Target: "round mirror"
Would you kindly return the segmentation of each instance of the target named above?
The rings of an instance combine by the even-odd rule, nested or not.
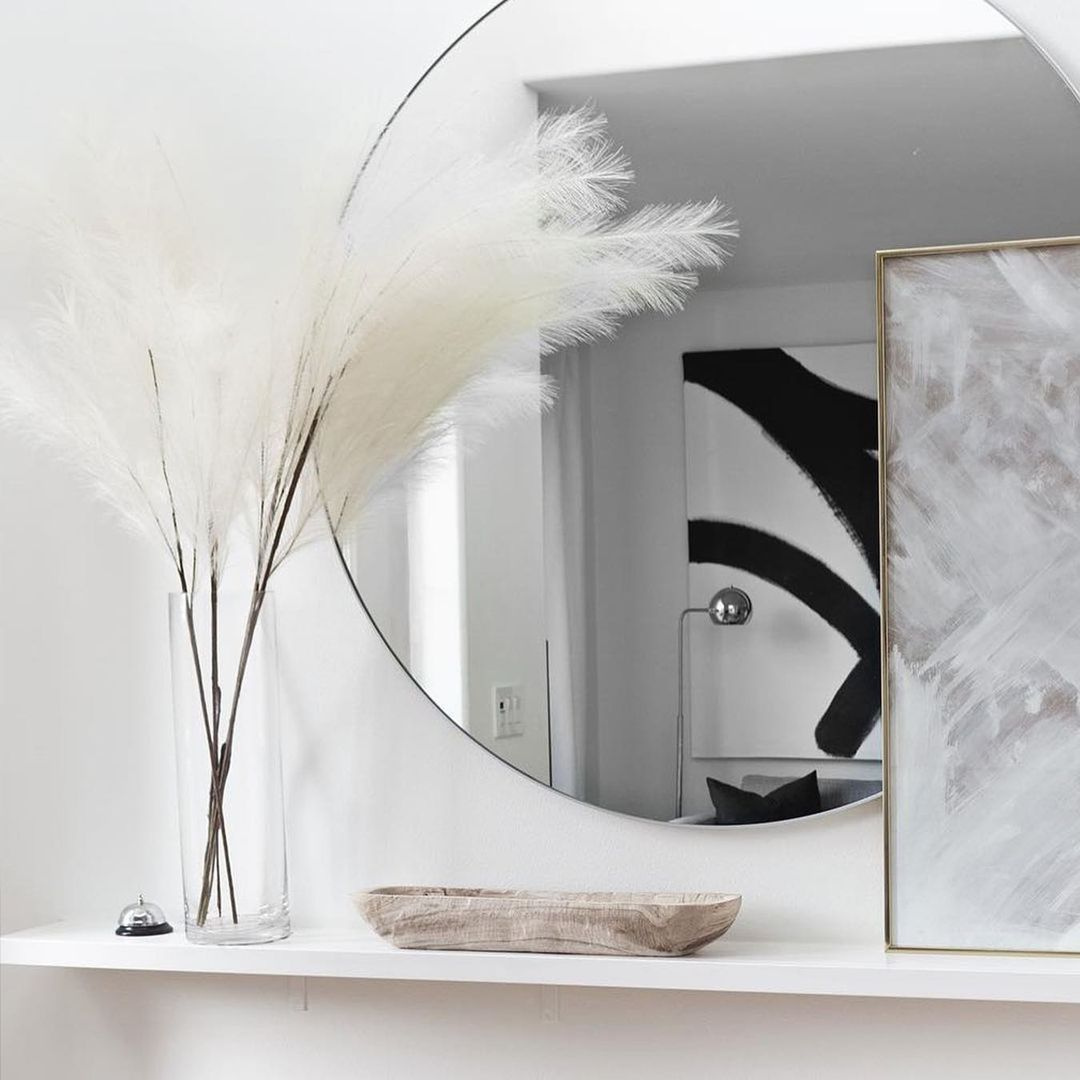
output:
[[[749,824],[827,812],[877,796],[881,787],[875,251],[1077,234],[1075,179],[1080,173],[1080,109],[1074,96],[1014,26],[982,0],[937,0],[888,5],[799,0],[632,2],[511,0],[477,26],[440,62],[398,116],[391,137],[409,142],[450,131],[464,152],[485,153],[547,110],[596,108],[635,169],[626,208],[720,198],[740,222],[738,246],[722,271],[706,274],[682,311],[632,317],[612,337],[540,355],[535,362],[555,393],[547,412],[510,419],[477,447],[447,431],[442,455],[371,507],[358,534],[339,537],[353,585],[396,656],[449,719],[499,758],[545,785],[603,808],[661,821],[715,825]]]

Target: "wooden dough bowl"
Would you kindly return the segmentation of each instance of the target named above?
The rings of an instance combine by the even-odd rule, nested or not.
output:
[[[416,886],[388,887],[360,892],[355,898],[359,911],[378,934],[399,948],[650,956],[686,956],[723,935],[732,924],[740,908],[741,896],[717,893],[642,893],[525,891]]]

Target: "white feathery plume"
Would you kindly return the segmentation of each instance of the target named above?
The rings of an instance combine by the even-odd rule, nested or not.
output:
[[[42,237],[53,279],[51,296],[31,334],[18,342],[7,336],[0,365],[0,408],[75,461],[128,524],[165,542],[186,591],[220,578],[231,542],[245,523],[252,538],[260,588],[328,508],[334,528],[345,528],[378,488],[429,452],[451,425],[474,444],[482,430],[543,406],[551,392],[538,372],[540,354],[613,332],[622,318],[647,310],[674,311],[697,283],[696,270],[721,265],[737,229],[718,203],[647,207],[619,218],[632,176],[626,157],[607,140],[599,113],[578,111],[541,117],[527,136],[499,154],[463,156],[448,146],[430,146],[414,157],[387,141],[365,171],[340,221],[330,199],[312,203],[301,252],[272,273],[251,272],[233,252],[199,250],[204,238],[159,146],[136,158],[91,147],[79,172],[79,207],[53,209]]]
[[[474,444],[478,428],[542,405],[548,392],[538,373],[538,355],[613,332],[622,318],[651,308],[669,313],[680,305],[697,282],[696,269],[721,265],[736,227],[717,203],[647,208],[621,220],[616,216],[633,176],[625,159],[603,135],[604,119],[596,113],[579,111],[542,117],[528,137],[500,156],[463,161],[415,184],[403,197],[396,170],[376,169],[361,187],[345,221],[345,244],[381,252],[374,268],[355,266],[363,280],[340,293],[351,311],[361,314],[337,395],[324,423],[317,449],[322,490],[335,522],[342,522],[395,467],[414,460],[452,424]]]

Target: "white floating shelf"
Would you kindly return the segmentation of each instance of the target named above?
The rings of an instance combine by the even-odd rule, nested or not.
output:
[[[106,927],[59,923],[9,934],[0,938],[0,960],[2,964],[119,970],[482,983],[933,999],[1080,1003],[1080,960],[1066,957],[886,953],[878,947],[751,942],[728,938],[689,958],[596,957],[529,954],[407,951],[395,949],[364,929],[336,932],[300,930],[281,943],[236,947],[189,945],[181,931],[166,936],[137,939],[117,937]]]

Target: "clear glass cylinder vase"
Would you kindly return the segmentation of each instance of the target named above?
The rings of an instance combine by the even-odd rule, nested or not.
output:
[[[191,942],[210,944],[249,944],[286,938],[290,930],[287,886],[276,640],[273,597],[269,594],[205,593],[169,595],[172,677],[186,935]]]

